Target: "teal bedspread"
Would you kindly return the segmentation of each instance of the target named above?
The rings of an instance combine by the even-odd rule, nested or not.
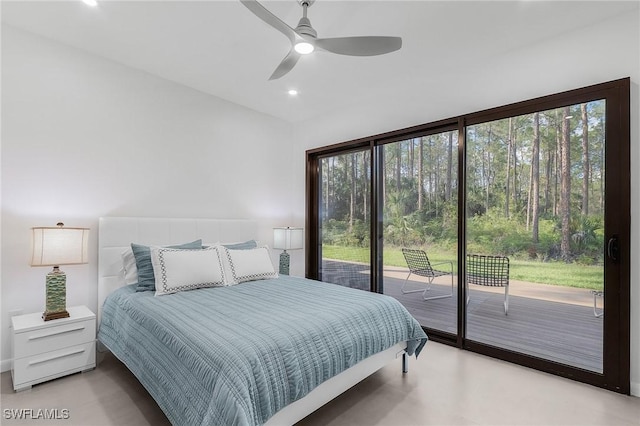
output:
[[[175,425],[261,425],[285,406],[303,397],[321,383],[371,355],[402,341],[408,341],[408,352],[417,356],[428,339],[420,326],[401,304],[391,297],[300,278],[282,276],[277,279],[249,282],[229,287],[202,289],[155,297],[153,292],[135,292],[135,285],[121,288],[110,295],[104,304],[98,339],[132,371]]]

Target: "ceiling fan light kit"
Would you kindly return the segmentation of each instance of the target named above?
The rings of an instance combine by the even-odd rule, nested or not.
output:
[[[333,38],[317,38],[317,33],[307,17],[307,10],[316,0],[296,0],[303,7],[303,15],[295,30],[285,23],[265,8],[257,0],[240,0],[242,4],[263,21],[282,33],[288,38],[291,44],[291,48],[288,54],[281,62],[268,80],[277,79],[287,74],[295,65],[302,55],[310,54],[316,50],[321,50],[333,53],[352,56],[372,56],[386,54],[400,49],[402,45],[402,39],[398,37],[374,36],[364,36]]]
[[[308,54],[312,53],[315,49],[314,45],[308,42],[298,42],[294,47],[295,51],[300,54]]]

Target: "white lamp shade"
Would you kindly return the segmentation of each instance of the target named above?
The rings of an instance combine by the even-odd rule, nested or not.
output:
[[[82,264],[88,263],[88,242],[89,228],[43,227],[34,227],[32,230],[32,251],[31,266],[52,266]]]
[[[284,228],[274,228],[274,249],[288,250],[303,249],[303,228],[295,228],[288,227]]]

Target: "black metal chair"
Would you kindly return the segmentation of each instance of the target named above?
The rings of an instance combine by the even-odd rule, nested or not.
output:
[[[467,305],[470,299],[468,285],[469,283],[484,286],[505,287],[504,311],[506,316],[508,313],[509,280],[509,258],[504,256],[496,256],[469,254],[467,257]]]
[[[423,300],[431,300],[445,298],[453,296],[453,262],[449,261],[442,262],[431,264],[425,251],[421,250],[403,248],[402,252],[409,268],[409,273],[401,288],[401,292],[405,294],[417,292],[423,292]],[[451,275],[451,290],[450,294],[426,297],[427,293],[430,289],[435,277]],[[405,290],[409,277],[413,274],[424,277],[428,279],[428,283],[425,289]],[[449,264],[450,270],[445,271],[433,269],[433,266],[445,265]]]

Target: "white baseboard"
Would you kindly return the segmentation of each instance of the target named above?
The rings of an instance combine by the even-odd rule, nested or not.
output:
[[[631,382],[630,385],[630,394],[633,396],[640,397],[640,382]]]
[[[10,359],[8,360],[1,360],[0,363],[0,372],[2,372],[9,371],[11,368],[11,361]]]

